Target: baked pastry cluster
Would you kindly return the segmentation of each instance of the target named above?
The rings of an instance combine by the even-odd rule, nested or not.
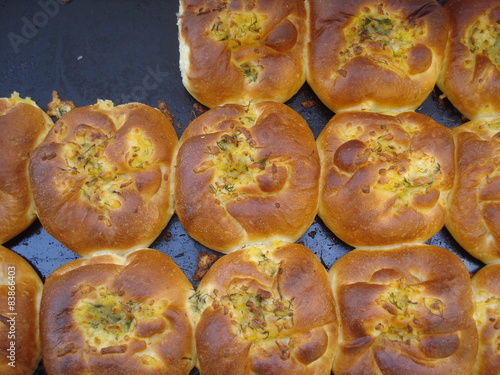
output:
[[[180,69],[183,83],[187,90],[201,103],[210,108],[229,103],[233,103],[246,105],[249,101],[269,101],[285,102],[293,96],[304,83],[306,78],[305,57],[307,42],[307,29],[306,2],[302,0],[291,0],[278,3],[261,0],[223,1],[219,0],[180,0],[179,23]]]
[[[330,374],[337,341],[337,320],[335,306],[327,272],[316,256],[310,250],[298,244],[276,242],[271,244],[247,247],[220,258],[211,268],[202,280],[191,300],[195,312],[196,332],[197,366],[202,374]]]
[[[310,28],[310,39],[308,52],[307,81],[322,102],[334,112],[340,112],[352,110],[369,110],[378,112],[395,111],[399,112],[415,110],[419,107],[433,90],[441,68],[448,35],[447,17],[441,5],[436,0],[357,0],[353,1],[331,0],[309,0],[310,6],[309,18]]]
[[[419,113],[407,112],[392,116],[370,112],[356,112],[338,113],[329,121],[317,139],[322,168],[320,187],[319,216],[335,235],[353,247],[374,247],[426,241],[443,228],[447,210],[447,197],[453,185],[454,169],[453,154],[454,146],[450,129]]]
[[[451,129],[456,146],[454,159],[456,166],[455,182],[449,197],[449,206],[446,219],[446,227],[461,246],[476,258],[485,263],[500,261],[500,117],[494,118],[483,118],[470,121]]]
[[[294,0],[276,4],[265,0],[219,1],[180,0],[179,20],[180,69],[185,88],[201,103],[211,108],[188,125],[179,142],[169,117],[139,102],[116,106],[106,100],[83,108],[63,108],[59,97],[54,113],[60,118],[45,137],[53,123],[30,102],[14,96],[0,105],[0,125],[12,123],[14,114],[33,119],[42,130],[17,149],[10,163],[25,162],[13,174],[27,177],[14,189],[27,192],[21,200],[27,207],[32,193],[37,211],[30,205],[30,221],[36,211],[46,231],[82,258],[57,268],[46,280],[40,307],[41,281],[27,271],[27,319],[21,362],[25,373],[33,370],[42,354],[47,374],[127,373],[156,374],[188,374],[196,366],[202,374],[301,374],[430,373],[476,374],[498,371],[498,269],[500,228],[499,122],[496,111],[498,92],[497,63],[498,7],[490,2],[449,0],[444,9],[435,0],[359,1]],[[210,249],[227,254],[215,261],[196,289],[171,257],[148,247],[163,230],[175,211],[189,236]],[[307,231],[317,214],[339,239],[355,248],[333,264],[329,271],[309,249],[295,242]],[[284,104],[305,83],[305,78],[322,102],[336,113],[316,140],[302,116]],[[437,83],[458,110],[475,120],[451,130],[424,115],[413,112],[427,97]],[[423,244],[444,226],[471,255],[487,264],[471,281],[462,260],[445,249]],[[469,51],[463,65],[473,69],[473,78],[453,77],[455,38]],[[9,286],[9,258],[0,247],[2,285]],[[8,313],[0,310],[0,333],[9,333]],[[457,100],[451,80],[481,96],[462,90]],[[4,287],[0,296],[8,307],[9,289]],[[455,37],[464,21],[468,26],[464,36]],[[24,221],[7,214],[10,223]],[[36,317],[40,308],[40,330]]]
[[[260,102],[245,106],[230,104],[210,109],[190,123],[182,135],[176,165],[175,188],[176,212],[183,226],[189,235],[207,247],[225,253],[238,249],[245,245],[262,242],[275,238],[291,242],[298,240],[311,225],[317,213],[319,177],[320,170],[318,154],[313,134],[305,120],[296,112],[284,104],[275,102]]]
[[[486,117],[500,117],[500,104],[499,100],[500,90],[500,49],[499,45],[500,35],[500,4],[495,0],[447,0],[444,6],[450,21],[450,32],[441,73],[437,82],[438,86],[454,106],[466,117],[471,120]]]
[[[389,249],[371,250],[353,250],[335,262],[329,271],[335,299],[338,305],[339,317],[339,347],[333,365],[333,374],[464,374],[470,374],[476,358],[478,338],[474,315],[474,305],[470,277],[464,264],[457,256],[445,249],[429,245],[407,245]]]
[[[32,192],[30,184],[28,167],[30,155],[36,146],[41,143],[53,125],[52,119],[29,98],[22,98],[15,92],[8,98],[0,98],[0,148],[1,152],[0,173],[0,244],[7,242],[28,228],[35,220],[37,216]]]
[[[43,286],[41,278],[32,266],[22,257],[4,246],[0,246],[0,373],[6,375],[20,375],[33,374],[38,365],[41,357],[41,347],[39,331],[39,323],[40,301],[42,294]]]
[[[44,366],[48,374],[104,374],[108,373],[123,374],[189,374],[194,365],[195,356],[192,321],[190,317],[189,298],[194,292],[190,282],[181,270],[170,257],[158,251],[150,249],[140,249],[124,255],[112,253],[77,259],[60,267],[47,277],[41,303],[40,328]]]
[[[87,255],[101,251],[127,251],[148,246],[156,239],[167,224],[174,212],[173,193],[173,169],[178,139],[170,119],[163,115],[159,110],[140,103],[132,103],[116,106],[110,101],[99,100],[96,104],[71,110],[59,119],[43,142],[32,152],[30,163],[30,177],[38,216],[46,231],[71,250],[80,255]]]

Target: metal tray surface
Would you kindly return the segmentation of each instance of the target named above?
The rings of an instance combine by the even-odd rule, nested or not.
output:
[[[109,0],[74,0],[67,4],[59,0],[22,1],[0,0],[0,97],[8,97],[15,90],[23,97],[32,97],[44,111],[51,100],[52,90],[57,90],[63,100],[73,100],[77,106],[92,105],[99,99],[110,99],[117,105],[137,101],[156,107],[159,100],[165,101],[174,119],[174,124],[178,137],[197,114],[195,101],[183,87],[180,77],[177,23],[178,2],[174,0],[159,1]],[[56,268],[79,257],[48,234],[37,220],[29,229],[4,245],[27,259],[44,279]],[[150,247],[168,254],[180,267],[196,288],[197,284],[193,279],[197,264],[197,257],[200,252],[213,252],[190,238],[174,215],[167,227]],[[352,248],[334,236],[317,217],[312,225],[299,241],[312,250],[326,268],[330,268],[333,263]],[[316,137],[334,114],[324,106],[306,83],[287,104],[304,117]],[[417,111],[448,127],[457,126],[465,121],[449,102],[438,100],[440,93],[436,88]],[[426,243],[449,249],[461,258],[472,274],[484,265],[463,250],[444,228]],[[304,101],[314,101],[314,107],[304,106]],[[36,374],[45,374],[42,363]]]

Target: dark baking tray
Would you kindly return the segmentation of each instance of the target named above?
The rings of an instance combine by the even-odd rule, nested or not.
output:
[[[36,101],[44,110],[50,101],[52,90],[57,90],[63,99],[71,99],[79,106],[94,104],[98,98],[111,100],[117,105],[135,100],[155,107],[160,99],[166,102],[174,119],[175,128],[179,137],[190,121],[197,116],[196,102],[187,92],[182,85],[178,61],[177,20],[178,2],[174,0],[161,1],[145,0],[140,1],[126,0],[74,0],[66,5],[60,0],[20,1],[0,0],[0,97],[6,97],[15,91]],[[44,279],[56,268],[78,257],[49,235],[37,220],[29,229],[4,245],[25,257]],[[170,255],[193,284],[198,285],[193,279],[199,252],[212,252],[189,237],[175,215],[164,231],[150,247]],[[327,268],[352,248],[338,239],[317,219],[299,241],[312,250]],[[334,114],[317,99],[309,86],[305,85],[287,104],[305,117],[316,137]],[[438,100],[440,92],[436,89],[417,111],[448,127],[460,125],[464,120],[448,101]],[[427,242],[445,248],[459,256],[472,274],[484,265],[464,251],[446,230],[444,228]],[[43,364],[36,373],[44,374]],[[304,105],[306,101],[314,103],[312,107]]]

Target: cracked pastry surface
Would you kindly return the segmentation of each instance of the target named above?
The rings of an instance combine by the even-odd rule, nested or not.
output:
[[[149,246],[168,223],[174,211],[172,173],[178,139],[171,122],[159,110],[137,103],[115,106],[109,101],[98,101],[95,105],[73,109],[58,120],[47,137],[32,154],[30,164],[30,177],[39,218],[47,232],[77,254],[86,255],[103,250],[123,251]]]
[[[245,104],[251,101],[273,100],[279,102],[284,102],[293,96],[305,82],[305,54],[307,33],[306,12],[304,1],[294,0],[278,3],[261,0],[182,0],[180,4],[179,25],[180,65],[184,87],[199,101],[210,108],[229,103]]]
[[[413,242],[425,242],[443,227],[447,208],[447,197],[452,187],[454,173],[453,152],[454,146],[450,130],[424,115],[411,112],[407,112],[394,116],[363,112],[345,112],[334,116],[319,135],[317,142],[322,168],[320,191],[319,215],[332,232],[345,242],[354,247],[372,247]]]
[[[0,150],[2,150],[0,168],[0,244],[5,243],[26,229],[33,223],[37,216],[29,179],[29,158],[32,151],[45,137],[54,124],[50,117],[29,98],[22,98],[15,92],[8,98],[0,98],[0,130],[2,134],[0,138]]]
[[[500,116],[500,104],[498,98],[500,94],[500,6],[496,0],[448,0],[444,6],[450,20],[450,33],[442,71],[437,81],[438,86],[454,106],[466,117],[471,120],[486,117]]]
[[[456,172],[454,185],[449,197],[449,206],[445,223],[448,230],[461,246],[474,257],[485,263],[490,263],[500,259],[500,117],[495,118],[486,118],[470,121],[452,129],[452,133],[456,144],[455,156]]]
[[[230,252],[242,246],[274,237],[291,242],[296,241],[312,223],[317,211],[319,172],[319,159],[313,134],[304,119],[296,112],[284,104],[273,102],[261,102],[247,106],[227,105],[211,109],[192,121],[181,137],[176,169],[175,188],[176,212],[183,226],[189,235],[209,248],[223,252]]]
[[[338,351],[333,366],[333,373],[364,374],[368,373],[397,374],[405,373],[428,374],[469,374],[475,361],[477,349],[477,331],[473,316],[474,308],[470,277],[464,264],[456,255],[445,249],[429,245],[408,245],[381,250],[353,250],[335,262],[329,272],[338,309],[340,338]]]
[[[337,336],[336,314],[327,272],[314,254],[304,246],[276,241],[267,245],[251,246],[226,255],[217,261],[202,280],[195,294],[190,299],[196,323],[196,341],[198,357],[198,367],[201,374],[243,374],[279,374],[283,373],[304,374],[330,374]]]
[[[309,43],[307,82],[325,105],[336,113],[349,110],[394,111],[400,112],[414,110],[425,100],[433,89],[440,71],[447,39],[448,28],[446,15],[440,4],[433,0],[376,1],[372,0],[338,1],[320,0],[312,0],[310,7],[310,45]]]
[[[41,333],[44,364],[49,374],[71,373],[76,374],[100,373],[181,374],[188,374],[193,367],[195,358],[194,349],[193,329],[188,306],[188,298],[194,291],[187,278],[180,269],[167,255],[152,249],[140,249],[126,255],[104,254],[76,260],[57,269],[47,278],[41,306]]]

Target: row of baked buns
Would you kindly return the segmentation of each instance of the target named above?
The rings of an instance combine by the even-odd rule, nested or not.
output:
[[[243,104],[253,101],[272,101],[284,102],[291,98],[306,81],[325,105],[335,112],[358,110],[405,112],[417,109],[429,95],[437,83],[439,87],[460,112],[470,119],[500,115],[500,56],[498,43],[500,32],[499,22],[500,8],[496,0],[447,0],[443,6],[435,0],[359,0],[353,1],[333,0],[293,0],[282,3],[259,0],[248,1],[226,1],[180,0],[179,23],[180,67],[184,86],[202,104],[212,107],[230,103]]]
[[[449,250],[429,245],[405,245],[374,250],[354,249],[335,262],[328,272],[313,252],[302,245],[276,242],[245,247],[218,259],[195,289],[170,257],[154,249],[140,249],[121,255],[110,253],[77,259],[60,267],[47,277],[43,290],[40,278],[24,259],[4,247],[0,247],[1,302],[0,307],[0,369],[3,374],[32,374],[39,361],[41,352],[46,374],[189,374],[196,365],[201,374],[336,374],[398,374],[402,373],[437,374],[450,373],[459,375],[496,373],[500,365],[499,332],[500,264],[485,265],[471,280],[462,261]]]
[[[49,131],[51,120],[33,103],[14,94],[1,102],[7,105],[1,119],[6,132],[12,132],[12,136],[4,138],[6,161],[2,170],[4,204],[0,208],[2,243],[24,230],[37,216],[48,233],[78,255],[87,255],[102,251],[122,252],[149,246],[162,232],[175,211],[188,235],[208,248],[226,253],[250,244],[276,239],[294,243],[307,231],[317,214],[338,238],[353,247],[366,248],[427,241],[445,225],[463,248],[486,264],[500,259],[500,138],[500,118],[483,118],[449,129],[422,114],[411,112],[389,115],[361,111],[343,112],[332,117],[316,141],[306,121],[287,105],[275,102],[259,102],[245,106],[230,104],[210,109],[191,122],[178,141],[170,118],[152,107],[137,103],[115,106],[109,101],[99,101],[94,105],[73,109],[62,116]],[[19,122],[34,131],[16,127]],[[35,131],[39,125],[41,135]]]

